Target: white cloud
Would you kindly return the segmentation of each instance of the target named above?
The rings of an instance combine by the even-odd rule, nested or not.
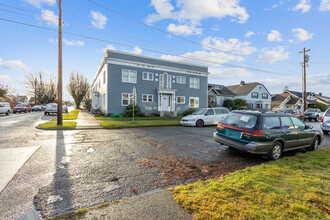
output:
[[[0,82],[2,82],[6,83],[11,82],[11,77],[7,75],[0,75]]]
[[[282,35],[279,31],[275,30],[271,30],[271,31],[268,35],[267,37],[268,41],[272,41],[271,42],[275,41],[280,42],[284,40],[281,38]]]
[[[47,24],[53,26],[58,26],[58,16],[54,14],[54,12],[50,10],[43,10],[45,9],[41,10],[41,14],[40,18],[45,21],[46,21]]]
[[[177,35],[198,35],[202,34],[202,29],[197,27],[193,25],[186,25],[188,24],[180,25],[176,25],[172,23],[168,25],[167,29],[168,31]]]
[[[272,49],[273,50],[268,50],[264,48],[262,50],[263,54],[259,56],[258,60],[256,61],[260,62],[264,62],[273,63],[280,61],[285,60],[289,58],[289,52],[285,52],[283,47],[282,46],[278,46]]]
[[[25,71],[26,72],[30,71],[30,70],[22,61],[18,60],[11,60],[3,61],[1,57],[0,60],[0,67],[4,67],[3,68],[16,70],[16,69]]]
[[[254,76],[254,74],[245,69],[241,68],[209,68],[210,75],[209,76],[210,80],[215,79],[226,79],[235,78],[239,78],[241,79],[246,77],[250,77]]]
[[[73,41],[66,40],[68,39],[64,39],[61,41],[65,44],[63,45],[70,46],[84,46],[85,42],[81,41],[77,40],[79,41],[71,40]],[[51,38],[47,40],[52,43],[56,43],[56,44],[58,43],[58,39],[56,39],[56,40]]]
[[[34,6],[38,8],[42,7],[41,6],[41,5],[46,4],[46,5],[53,6],[56,2],[56,0],[23,0],[26,2],[33,5]]]
[[[293,9],[293,11],[297,11],[301,10],[302,13],[306,13],[307,12],[310,10],[311,6],[310,0],[300,0],[299,4],[296,5]]]
[[[330,11],[330,0],[321,0],[321,2],[319,10],[322,11]]]
[[[75,40],[70,41],[65,39],[63,39],[63,43],[67,46],[83,46],[85,43],[82,41],[77,40],[79,41],[73,41]]]
[[[305,41],[312,38],[314,34],[313,33],[309,33],[309,32],[301,28],[294,28],[296,29],[292,29],[292,33],[293,32],[295,37],[299,40],[301,41]]]
[[[290,42],[288,43],[294,43],[294,40],[292,39],[287,40]]]
[[[135,46],[133,51],[130,52],[136,54],[140,54],[144,51],[142,49],[136,46]]]
[[[219,31],[220,27],[219,29],[219,25],[215,24],[212,28],[213,31]]]
[[[208,37],[203,39],[201,43],[206,46],[203,47],[206,49],[210,49],[215,48],[218,50],[229,52],[234,52],[238,54],[247,55],[248,55],[255,52],[256,48],[251,46],[251,42],[246,41],[242,42],[239,39],[235,38],[230,39],[226,40],[222,38],[210,37]]]
[[[190,0],[176,0],[176,8],[171,4],[171,0],[151,0],[151,5],[156,9],[156,13],[148,15],[146,22],[150,24],[157,22],[164,19],[171,19],[176,20],[182,25],[190,24],[189,25],[199,26],[203,19],[212,18],[216,18],[220,20],[227,16],[236,18],[240,24],[246,22],[249,16],[245,8],[239,5],[240,0],[206,0],[202,1]]]
[[[255,33],[251,31],[247,31],[245,35],[245,38],[249,38],[255,35]]]
[[[105,53],[107,49],[114,50],[116,50],[114,46],[112,45],[106,45],[106,47],[101,49],[102,52]]]
[[[108,20],[107,17],[99,12],[91,11],[92,20],[91,22],[94,27],[100,29],[104,29],[107,21]]]

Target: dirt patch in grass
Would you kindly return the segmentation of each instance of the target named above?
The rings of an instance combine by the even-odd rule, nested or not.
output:
[[[160,187],[165,186],[177,185],[189,182],[193,182],[201,180],[205,180],[217,176],[221,176],[226,175],[237,170],[243,169],[244,167],[237,166],[224,162],[205,162],[195,159],[187,158],[183,158],[174,156],[160,157],[152,156],[147,158],[143,158],[137,161],[145,168],[149,168],[156,167],[160,168],[161,172],[161,177],[159,182],[153,184]]]
[[[194,219],[330,219],[329,213],[330,207],[330,149],[325,149],[303,154],[299,154],[293,157],[286,157],[277,161],[267,163],[243,169],[222,177],[222,176],[208,180],[182,186],[172,189],[174,197],[177,203],[186,210],[193,214]]]

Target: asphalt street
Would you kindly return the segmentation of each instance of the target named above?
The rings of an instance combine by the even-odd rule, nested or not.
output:
[[[171,158],[170,165],[179,164],[172,158],[188,158],[188,161],[199,161],[205,164],[210,163],[212,167],[224,164],[232,164],[239,168],[267,162],[266,158],[238,151],[229,150],[227,146],[221,146],[212,140],[212,135],[216,126],[199,128],[191,127],[159,127],[112,130],[49,131],[35,129],[36,125],[55,116],[45,116],[39,112],[35,113],[18,114],[7,116],[0,116],[0,153],[10,149],[16,151],[33,147],[38,147],[26,160],[16,174],[0,193],[0,219],[16,219],[26,214],[40,210],[47,216],[52,216],[78,209],[88,207],[102,203],[149,193],[167,186],[163,184],[164,174],[161,168],[162,158]],[[321,148],[330,145],[330,136],[326,135]],[[147,159],[151,157],[161,159],[151,164]],[[317,122],[306,122],[319,129]],[[189,180],[180,180],[175,179],[174,183],[182,183]],[[284,154],[290,156],[300,151]]]

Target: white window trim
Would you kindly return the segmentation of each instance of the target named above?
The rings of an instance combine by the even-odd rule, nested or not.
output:
[[[198,78],[190,77],[189,82],[189,88],[199,89],[200,87],[200,79]],[[193,81],[193,86],[191,86],[192,83],[191,82]],[[197,81],[198,83],[199,84],[196,83]]]
[[[150,72],[142,72],[142,79],[148,81],[154,81],[154,73]],[[144,74],[147,73],[147,78],[144,78]],[[152,77],[152,79],[149,79],[149,75],[153,76]]]
[[[127,93],[123,92],[125,93],[121,93],[121,106],[126,106],[130,105],[130,96],[134,94],[132,93]],[[126,105],[123,104],[123,94],[128,94],[128,104]],[[135,100],[133,100],[135,105],[136,105],[137,99],[136,101],[136,97],[135,95]]]
[[[122,69],[122,82],[125,83],[132,83],[136,84],[137,82],[137,71],[135,70]],[[124,71],[128,71],[128,82],[126,81],[124,81],[123,74]],[[135,82],[132,82],[130,81],[131,77],[131,73],[135,73],[136,78],[135,76]]]
[[[152,103],[153,101],[153,95],[151,94],[142,94],[142,102],[147,103]],[[143,96],[147,96],[147,101],[145,101],[143,100]],[[149,101],[149,98],[151,95],[152,101]]]
[[[186,84],[186,77],[184,76],[177,76],[176,79],[176,83],[179,84]],[[181,82],[179,82],[179,79],[181,79]]]
[[[199,108],[199,97],[189,97],[189,104],[188,104],[190,108]],[[198,106],[197,107],[195,106],[191,106],[190,104],[190,100],[193,99],[197,99],[198,101]]]
[[[185,96],[176,96],[176,104],[185,104]],[[183,98],[183,102],[178,102],[178,98]]]

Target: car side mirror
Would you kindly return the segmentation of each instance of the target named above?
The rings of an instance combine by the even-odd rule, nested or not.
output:
[[[313,129],[313,126],[311,125],[305,125],[305,129]]]

